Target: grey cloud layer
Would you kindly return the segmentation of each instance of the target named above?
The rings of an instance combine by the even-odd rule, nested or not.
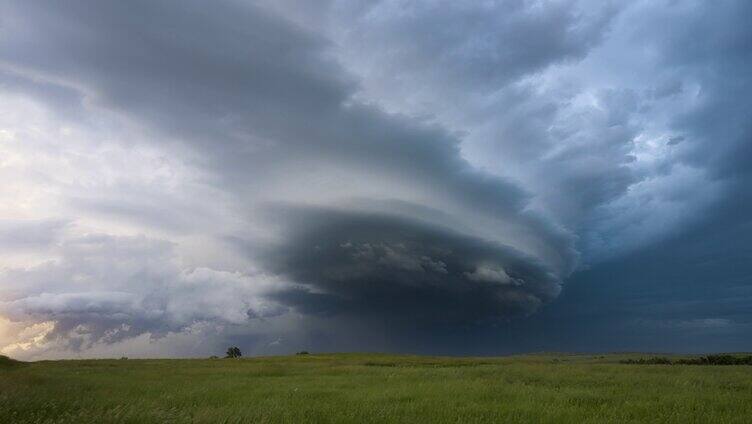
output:
[[[481,216],[499,232],[532,253],[546,256],[552,265],[565,272],[571,270],[574,253],[566,247],[568,234],[524,211],[527,195],[524,190],[504,180],[473,170],[459,155],[458,140],[440,129],[428,127],[398,116],[387,115],[374,108],[348,102],[352,89],[336,64],[326,58],[323,42],[254,7],[228,4],[209,13],[199,5],[183,4],[169,15],[168,26],[156,17],[168,15],[164,8],[150,2],[129,4],[126,11],[115,5],[88,7],[85,1],[71,6],[33,4],[11,10],[9,33],[0,47],[15,68],[79,88],[96,104],[113,107],[179,139],[185,139],[217,177],[248,197],[308,200],[294,189],[305,180],[308,194],[332,201],[351,196],[414,199],[445,209],[463,209]],[[23,37],[40,17],[51,22]],[[140,16],[153,17],[144,22]]]
[[[0,136],[0,152],[13,159],[0,163],[0,177],[13,178],[17,194],[0,187],[0,197],[25,199],[1,210],[0,251],[18,254],[20,263],[3,263],[0,316],[30,324],[57,322],[46,338],[60,341],[54,349],[93,349],[143,336],[169,338],[190,333],[197,325],[223,326],[232,337],[276,340],[302,316],[319,320],[314,331],[354,335],[357,331],[341,322],[375,323],[384,318],[413,324],[434,335],[455,324],[491,328],[511,317],[528,316],[556,297],[582,254],[589,265],[641,249],[691,228],[723,221],[743,229],[749,210],[750,157],[749,81],[751,33],[744,24],[752,12],[746,2],[643,1],[626,4],[585,0],[463,2],[325,1],[314,11],[294,1],[266,2],[131,1],[123,2],[72,1],[4,2],[0,7],[0,106],[7,113]],[[30,116],[10,114],[19,106]],[[695,317],[672,317],[690,323]]]
[[[716,157],[735,162],[746,155],[744,108],[739,107],[749,89],[743,70],[749,68],[749,33],[741,22],[750,14],[746,3],[735,1],[712,4],[693,1],[634,2],[630,3],[576,1],[459,3],[455,2],[404,2],[384,0],[354,8],[351,2],[335,2],[330,20],[317,23],[338,42],[340,58],[347,68],[364,79],[359,96],[393,110],[427,119],[464,133],[462,152],[475,166],[518,181],[533,194],[532,206],[580,235],[578,246],[590,262],[636,249],[681,229],[719,194],[715,169],[727,168]],[[699,186],[702,193],[697,200],[685,197],[684,184]],[[742,156],[723,156],[727,148]]]

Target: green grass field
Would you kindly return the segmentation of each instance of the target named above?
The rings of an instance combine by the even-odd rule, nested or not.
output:
[[[510,423],[752,423],[752,366],[632,365],[618,363],[629,355],[533,355],[497,358],[447,358],[357,354],[336,354],[262,358],[199,360],[89,360],[16,363],[0,359],[0,421],[4,423],[151,423],[186,422],[212,423],[269,422],[303,423],[307,422]]]

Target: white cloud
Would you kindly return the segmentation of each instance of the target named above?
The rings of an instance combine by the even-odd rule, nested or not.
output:
[[[482,265],[477,267],[472,273],[465,273],[469,280],[490,283],[495,283],[503,285],[523,285],[524,281],[520,279],[516,279],[509,276],[506,272],[503,267],[497,266],[492,266]]]

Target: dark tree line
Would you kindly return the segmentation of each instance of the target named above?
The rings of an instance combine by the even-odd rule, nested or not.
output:
[[[626,364],[661,365],[752,365],[752,356],[739,356],[719,354],[720,355],[709,355],[693,358],[682,358],[673,360],[666,357],[656,357],[623,360],[619,362]]]

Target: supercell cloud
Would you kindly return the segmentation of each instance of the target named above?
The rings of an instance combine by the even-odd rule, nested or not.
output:
[[[297,1],[198,1],[68,2],[11,0],[0,3],[0,194],[0,351],[20,357],[211,355],[234,343],[250,353],[281,353],[307,349],[379,349],[465,352],[465,342],[490,352],[527,348],[525,337],[556,341],[538,334],[555,320],[571,332],[572,349],[589,347],[577,329],[591,325],[582,311],[622,329],[645,325],[656,331],[697,331],[696,327],[671,323],[722,323],[742,335],[752,318],[720,306],[734,293],[748,293],[745,279],[728,274],[722,234],[737,234],[742,256],[749,253],[749,192],[752,128],[749,112],[752,33],[745,24],[752,11],[745,2],[650,1],[629,3],[578,0],[465,2],[325,1],[316,7]],[[675,294],[677,286],[714,270],[723,270],[704,306],[664,316],[650,311],[668,301],[693,302],[700,291]],[[636,281],[650,281],[650,298],[613,316],[598,307],[604,285],[618,298]],[[686,237],[700,230],[717,235],[702,248],[711,270],[681,268],[682,258],[697,257]],[[568,308],[567,286],[578,278],[596,282],[573,286],[577,301]],[[678,255],[655,265],[654,249]],[[631,270],[662,269],[650,275],[617,271],[628,263]],[[513,322],[524,336],[504,331]]]
[[[306,313],[330,315],[343,314],[353,317],[377,317],[385,315],[398,319],[408,319],[425,323],[442,322],[476,322],[496,320],[513,315],[532,313],[543,303],[552,300],[560,290],[559,277],[533,258],[524,255],[513,248],[410,219],[380,214],[319,209],[300,209],[289,212],[292,223],[281,244],[272,248],[262,259],[272,270],[299,284],[274,295],[280,302],[292,305]]]

